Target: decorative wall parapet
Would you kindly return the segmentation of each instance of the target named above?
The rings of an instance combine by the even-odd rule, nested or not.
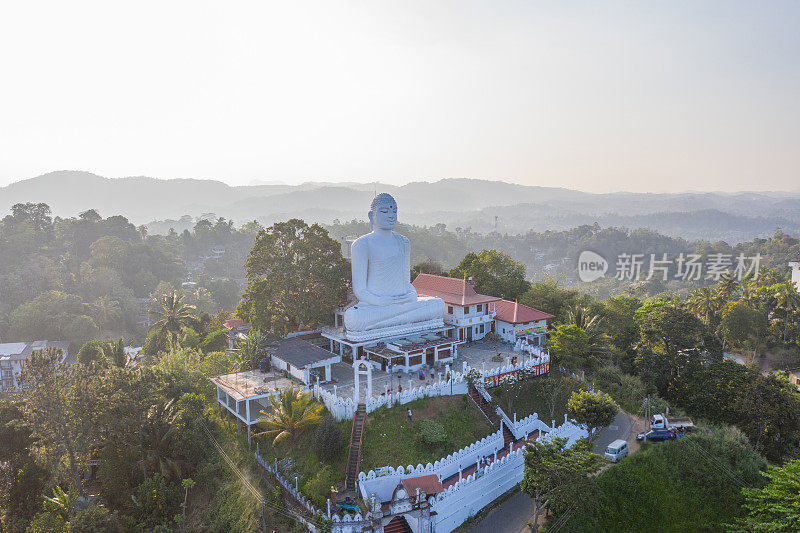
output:
[[[282,486],[304,507],[313,515],[320,511],[305,497],[294,485],[291,481],[287,479],[261,456],[258,450],[254,453],[256,459],[261,467],[273,474]]]
[[[367,414],[383,407],[390,407],[396,404],[405,404],[421,398],[440,396],[459,395],[467,393],[467,385],[462,373],[454,372],[451,378],[407,389],[399,393],[384,394],[377,398],[373,396],[366,399]],[[316,384],[312,388],[313,396],[324,404],[337,421],[353,419],[357,407],[351,397],[343,398]]]

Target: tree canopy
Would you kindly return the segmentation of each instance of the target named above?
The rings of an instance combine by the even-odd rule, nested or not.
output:
[[[309,225],[297,218],[284,222],[280,222],[259,232],[254,246],[245,264],[248,280],[247,288],[238,309],[238,314],[252,323],[254,327],[274,332],[278,336],[298,329],[303,326],[314,326],[331,322],[335,306],[346,303],[349,266],[341,254],[341,244],[329,236],[327,231],[317,224]]]

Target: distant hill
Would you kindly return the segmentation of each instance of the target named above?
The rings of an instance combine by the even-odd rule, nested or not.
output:
[[[400,203],[402,221],[413,224],[430,225],[442,222],[451,227],[458,226],[480,232],[498,231],[509,233],[563,229],[597,221],[601,224],[651,228],[673,236],[737,242],[771,234],[777,226],[789,233],[800,232],[800,192],[682,193],[625,193],[595,194],[555,187],[527,186],[503,182],[474,179],[445,179],[434,182],[414,182],[399,186],[376,183],[348,183],[310,182],[294,186],[277,183],[231,186],[219,181],[199,179],[160,179],[141,177],[111,179],[82,171],[56,171],[0,188],[0,212],[7,212],[13,204],[20,202],[46,202],[56,215],[68,217],[92,208],[105,215],[122,214],[138,225],[159,220],[176,220],[183,215],[198,217],[209,213],[233,219],[238,225],[254,218],[266,224],[296,216],[312,221],[365,219],[370,200],[375,191],[392,193]],[[161,230],[170,224],[153,224]]]

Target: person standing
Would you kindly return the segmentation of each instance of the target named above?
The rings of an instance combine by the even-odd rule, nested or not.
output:
[[[407,412],[409,421],[412,422],[413,422],[412,417],[412,412],[410,408],[408,408]]]

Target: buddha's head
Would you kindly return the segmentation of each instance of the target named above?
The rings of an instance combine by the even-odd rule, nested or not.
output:
[[[368,214],[371,231],[376,228],[390,230],[394,229],[397,223],[397,204],[394,198],[389,193],[381,193],[374,198],[371,204],[370,210]]]

